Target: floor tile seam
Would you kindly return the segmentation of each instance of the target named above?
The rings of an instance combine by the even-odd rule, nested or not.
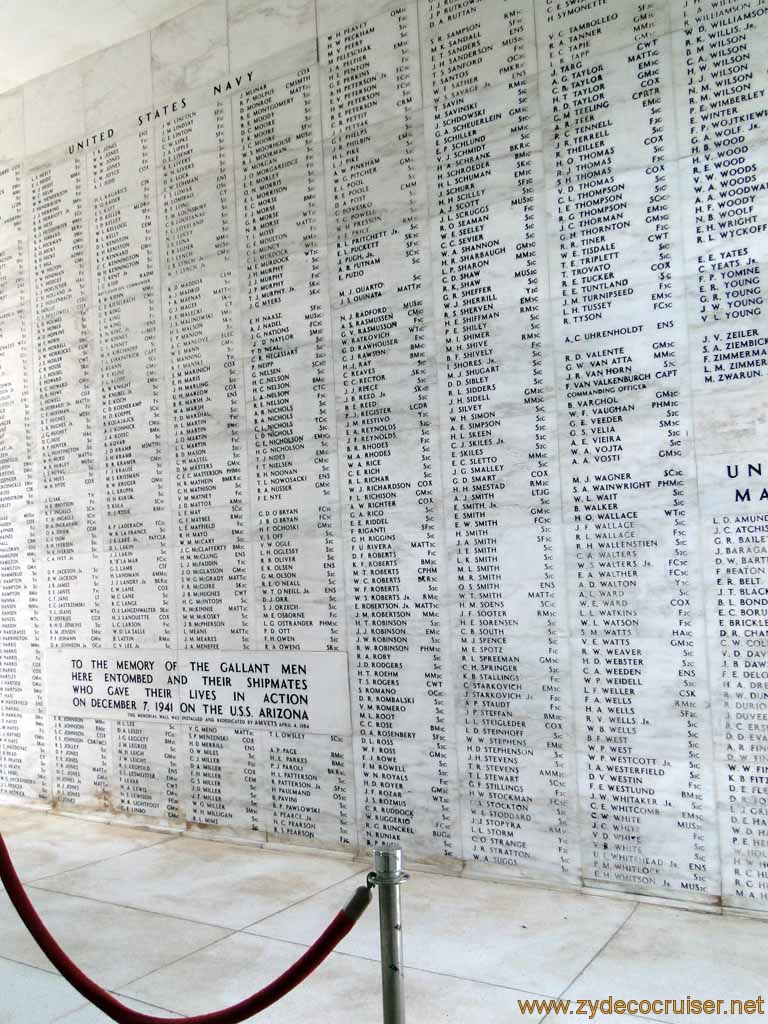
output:
[[[179,1014],[180,1011],[144,1000],[138,998],[134,996],[128,996],[134,1001],[140,1004],[148,1010],[158,1010],[164,1013]],[[85,1000],[82,1004],[70,1010],[65,1012],[62,1016],[53,1018],[51,1024],[57,1024],[93,1005],[90,1001]],[[121,994],[117,989],[109,988],[105,990],[115,997],[121,996]],[[169,1018],[170,1021],[176,1018]]]
[[[404,962],[403,966],[407,978],[407,972],[411,971],[459,980],[474,984],[482,985],[507,991],[519,992],[523,994],[541,998],[556,999],[557,995],[544,993],[516,986],[499,983],[431,969]],[[292,945],[305,949],[309,948],[309,944],[295,940],[257,933],[247,932],[250,937]],[[380,965],[380,958],[342,950],[334,949],[332,955],[350,958]]]
[[[76,871],[97,866],[122,857],[137,853],[176,841],[180,837],[174,836],[164,836],[156,842],[150,843],[128,850],[105,857],[90,861],[46,875],[37,876],[34,878],[26,878],[22,879],[24,884],[43,881]]]
[[[134,978],[114,982],[110,985],[102,983],[95,979],[91,979],[99,986],[114,995],[120,995],[153,1005],[147,1001],[121,990],[151,974],[170,966],[231,936],[225,935],[218,938],[169,962],[161,964]],[[16,965],[39,971],[53,977],[59,978],[75,990],[71,985],[52,964],[44,966],[17,959],[6,954],[0,954],[0,961],[5,960]],[[177,1013],[181,1011],[158,1006],[157,1009],[168,1009],[168,1012]],[[90,1005],[87,999],[83,1005]]]
[[[234,934],[239,934],[236,932],[231,932],[230,934],[221,936],[202,946],[154,968],[128,981],[121,983],[119,989],[114,990],[114,994],[129,998],[141,998],[125,990],[128,986],[136,984],[152,976],[160,971],[165,970],[222,942],[230,938]],[[170,1012],[182,1012],[171,1008],[168,1008]],[[213,1010],[219,1009],[219,1007],[214,1007]]]
[[[152,976],[226,940],[240,932],[231,932],[227,935],[221,936],[202,946],[129,980],[107,990],[116,996],[134,999],[150,1007],[170,1013],[181,1013],[177,1009],[152,1003],[125,989]],[[406,964],[406,970],[465,982],[472,985],[478,985],[506,992],[515,992],[527,996],[542,998],[559,998],[554,995],[528,989],[459,975]],[[308,944],[296,941],[247,933],[253,938],[259,938],[288,945],[293,945],[306,949]],[[39,967],[1,955],[0,958],[34,970],[40,970],[53,976],[61,977],[55,970]],[[334,955],[376,964],[381,962],[377,959],[342,951],[334,950]],[[77,1011],[90,1004],[86,1001]],[[637,1018],[645,1020],[656,1020],[653,1018]],[[660,1024],[670,1024],[661,1020]]]
[[[557,997],[545,993],[527,989],[522,987],[479,979],[444,971],[438,971],[412,964],[404,963],[403,968],[407,986],[407,976],[409,972],[416,972],[449,979],[462,981],[472,985],[478,985],[503,991],[519,993],[523,995],[547,999]],[[344,956],[380,964],[380,958],[370,958],[342,951],[334,951],[340,956]]]
[[[186,917],[166,911],[160,912],[147,909],[143,907],[126,904],[93,896],[89,896],[31,884],[24,883],[24,888],[33,890],[40,893],[48,893],[73,899],[97,903],[101,905],[131,911],[145,915],[213,928],[217,928],[227,933],[222,939],[240,931],[241,929],[206,920]]]
[[[298,899],[282,908],[273,911],[236,930],[239,932],[247,932],[248,929],[269,919],[284,913],[296,907],[329,891],[337,886],[343,885],[361,875],[363,872],[357,871],[351,875],[336,881],[324,887]],[[341,904],[338,909],[341,910],[344,904]]]
[[[61,977],[60,975],[52,965],[48,966],[42,966],[30,963],[24,960],[20,960],[5,953],[0,954],[0,961],[5,961],[50,975],[56,977]]]
[[[214,921],[186,917],[167,911],[160,912],[91,895],[85,895],[54,888],[49,878],[53,881],[59,876],[51,876],[33,881],[23,881],[24,888],[43,893],[49,893],[121,908],[155,916],[184,921],[188,923],[220,928],[231,934],[245,931],[249,928],[328,891],[338,885],[342,885],[361,874],[359,871],[349,876],[331,883],[327,886],[253,921],[241,926],[224,925]],[[43,881],[48,884],[44,885],[37,884]],[[68,874],[63,871],[60,875]]]
[[[613,941],[635,914],[640,904],[635,903],[631,908],[628,914],[612,932],[608,938],[596,951],[565,987],[560,994],[558,998],[563,998],[565,994]]]

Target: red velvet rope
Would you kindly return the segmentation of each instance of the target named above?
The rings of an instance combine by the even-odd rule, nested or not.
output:
[[[85,975],[67,956],[44,925],[29,899],[17,874],[3,839],[0,834],[0,876],[10,899],[23,922],[45,955],[67,981],[83,996],[119,1024],[163,1024],[172,1019],[144,1014],[127,1007]],[[181,1019],[189,1024],[236,1024],[256,1014],[278,1000],[307,978],[350,931],[370,901],[370,892],[361,886],[345,908],[341,910],[315,942],[297,961],[275,980],[259,991],[229,1008]]]

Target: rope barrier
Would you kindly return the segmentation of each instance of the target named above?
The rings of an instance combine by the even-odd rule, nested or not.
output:
[[[273,1004],[306,979],[353,928],[371,901],[372,892],[370,885],[360,887],[321,935],[291,967],[264,988],[244,1000],[225,1009],[182,1019],[187,1024],[238,1024]],[[2,836],[0,834],[0,877],[10,899],[23,922],[45,955],[67,981],[82,995],[118,1024],[166,1024],[171,1019],[141,1013],[126,1006],[94,982],[75,965],[61,948],[41,920],[28,897],[17,874]]]

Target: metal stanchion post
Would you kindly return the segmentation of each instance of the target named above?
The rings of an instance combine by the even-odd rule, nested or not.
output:
[[[400,885],[408,876],[402,871],[402,850],[398,847],[382,847],[376,849],[374,854],[375,882],[379,891],[380,938],[383,1004],[383,1024],[405,1024],[405,1004],[403,966]]]

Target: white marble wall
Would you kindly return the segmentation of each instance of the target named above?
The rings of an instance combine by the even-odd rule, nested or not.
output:
[[[205,0],[185,15],[0,97],[0,346],[4,448],[0,498],[3,561],[0,792],[3,798],[192,828],[216,826],[263,840],[362,850],[384,840],[402,842],[410,858],[470,872],[768,910],[768,442],[766,285],[768,77],[762,55],[768,15],[758,0],[417,0],[297,0],[271,8],[251,0]],[[265,706],[306,709],[306,718],[264,718]]]

